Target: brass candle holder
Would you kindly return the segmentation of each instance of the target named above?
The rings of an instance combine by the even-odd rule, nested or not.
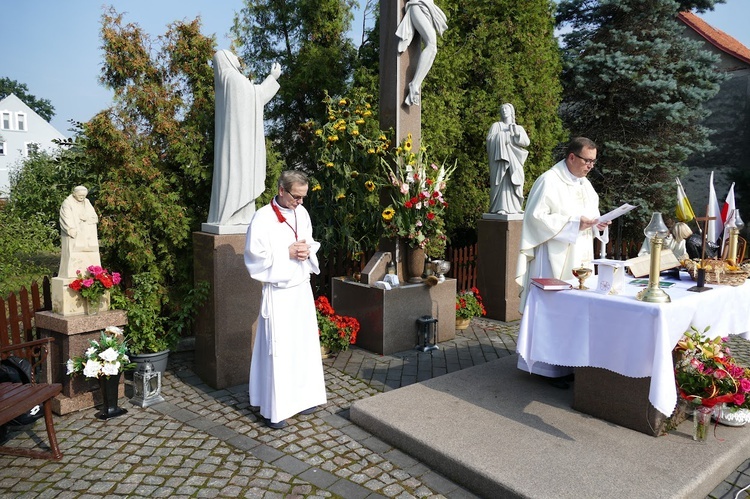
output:
[[[650,223],[644,230],[644,234],[650,241],[650,258],[649,279],[648,286],[637,294],[636,298],[641,301],[655,303],[667,303],[671,302],[671,298],[659,285],[659,279],[661,267],[661,252],[664,239],[669,232],[663,221],[661,213],[653,213]]]

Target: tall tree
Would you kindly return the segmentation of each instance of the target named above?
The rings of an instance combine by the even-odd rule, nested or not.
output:
[[[458,159],[458,170],[454,173],[447,195],[450,206],[447,212],[447,225],[453,244],[471,243],[475,236],[476,222],[489,207],[489,170],[485,142],[487,133],[492,123],[500,119],[500,106],[507,101],[516,108],[518,123],[524,127],[530,137],[529,156],[525,166],[527,192],[534,178],[552,165],[551,151],[564,138],[557,110],[561,96],[559,77],[561,66],[559,50],[553,31],[554,4],[548,0],[480,0],[472,1],[445,0],[437,2],[448,16],[448,29],[440,40],[437,57],[423,85],[422,112],[423,143],[431,147],[431,157]]]
[[[101,179],[95,206],[100,213],[99,232],[108,265],[128,275],[149,272],[163,289],[184,291],[192,285],[192,260],[191,235],[207,217],[213,159],[214,115],[213,73],[209,62],[215,50],[215,39],[200,34],[200,20],[173,23],[154,48],[149,36],[136,24],[124,24],[122,15],[110,8],[102,17],[102,31],[104,58],[101,81],[115,91],[115,104],[83,125],[83,139],[91,166]]]
[[[271,0],[245,0],[245,6],[235,18],[232,30],[238,41],[240,58],[248,65],[252,78],[264,79],[274,61],[281,63],[283,72],[279,82],[281,87],[277,95],[265,108],[269,139],[279,143],[289,167],[300,166],[311,168],[314,164],[309,155],[309,150],[314,138],[302,124],[310,120],[323,121],[327,115],[324,101],[326,92],[332,96],[342,96],[346,91],[356,52],[352,43],[346,35],[353,18],[351,10],[355,0],[301,0],[286,2]]]
[[[715,57],[701,48],[701,44],[686,37],[676,18],[678,11],[694,7],[711,8],[715,1],[633,0],[565,0],[559,4],[558,20],[563,26],[570,25],[572,31],[564,36],[565,54],[563,119],[574,135],[588,136],[600,145],[599,169],[604,173],[603,180],[593,180],[602,198],[602,205],[606,210],[627,201],[642,208],[626,216],[622,238],[639,238],[653,211],[671,213],[675,209],[674,178],[684,173],[682,164],[691,153],[709,149],[708,130],[699,123],[706,114],[703,104],[717,93],[723,75],[714,70]]]
[[[55,109],[50,100],[37,97],[29,93],[27,85],[6,77],[0,77],[0,100],[6,97],[12,93],[48,122],[55,116]]]

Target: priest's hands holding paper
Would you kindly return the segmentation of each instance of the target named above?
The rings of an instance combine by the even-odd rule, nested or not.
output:
[[[311,246],[303,239],[296,242],[289,246],[289,255],[290,259],[296,260],[303,261],[308,259],[310,255],[310,250]]]
[[[595,226],[601,231],[611,224],[611,221],[599,222],[598,219],[591,219],[581,215],[579,223],[579,230],[583,231],[584,230],[591,228]]]

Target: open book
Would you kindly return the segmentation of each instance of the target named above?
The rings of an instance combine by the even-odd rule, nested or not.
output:
[[[560,290],[571,289],[572,285],[565,281],[559,279],[553,278],[532,278],[531,281],[532,285],[536,286],[544,290]]]

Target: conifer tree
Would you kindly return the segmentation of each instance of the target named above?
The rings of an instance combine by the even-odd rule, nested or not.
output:
[[[722,75],[714,69],[715,57],[701,48],[701,44],[686,37],[676,17],[680,10],[693,7],[710,8],[715,2],[708,0],[698,2],[666,0],[565,0],[559,4],[558,21],[573,30],[565,35],[564,101],[561,114],[572,135],[588,136],[600,145],[598,169],[604,174],[600,180],[590,174],[601,198],[601,207],[605,211],[627,202],[641,207],[617,222],[622,238],[639,240],[652,212],[673,213],[675,204],[674,179],[685,171],[682,164],[692,152],[709,149],[708,130],[700,124],[707,112],[702,105],[718,91]]]
[[[526,177],[525,189],[527,193],[535,178],[552,165],[552,150],[564,137],[557,111],[561,96],[559,77],[561,66],[559,50],[553,32],[553,3],[548,0],[479,0],[468,2],[453,0],[436,1],[448,16],[448,28],[439,42],[438,55],[423,85],[422,100],[422,142],[430,147],[431,158],[457,159],[459,166],[452,179],[447,195],[450,207],[447,211],[446,224],[454,246],[472,243],[475,237],[476,222],[489,207],[489,167],[486,150],[486,136],[492,124],[500,119],[500,106],[507,101],[515,106],[518,121],[530,136],[529,156],[524,169]]]
[[[352,10],[353,0],[338,0],[277,2],[269,0],[245,0],[245,5],[235,17],[232,31],[239,45],[237,54],[249,68],[250,76],[259,81],[266,77],[273,61],[282,65],[281,87],[276,97],[266,105],[265,114],[268,136],[282,151],[288,167],[304,167],[309,169],[314,165],[309,150],[314,138],[309,129],[300,126],[310,120],[323,121],[326,115],[325,95],[338,96],[345,95],[357,50],[346,35],[353,18]]]

